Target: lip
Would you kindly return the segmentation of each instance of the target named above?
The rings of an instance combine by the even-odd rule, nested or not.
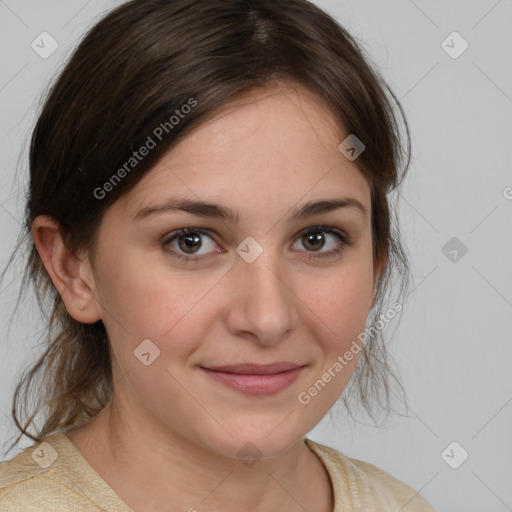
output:
[[[293,383],[297,378],[306,365],[300,365],[295,363],[285,362],[278,362],[270,364],[261,365],[249,363],[230,365],[206,367],[200,366],[201,371],[214,380],[242,393],[255,396],[258,395],[272,395],[280,392]]]

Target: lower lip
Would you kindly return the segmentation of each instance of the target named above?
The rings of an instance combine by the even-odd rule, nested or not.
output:
[[[239,374],[215,371],[201,367],[201,370],[213,379],[224,384],[233,389],[248,395],[270,395],[278,393],[283,390],[296,380],[299,374],[304,367],[300,367],[295,369],[271,375],[255,375]]]

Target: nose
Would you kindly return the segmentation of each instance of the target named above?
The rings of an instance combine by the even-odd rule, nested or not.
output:
[[[238,255],[230,274],[230,294],[227,305],[226,317],[229,331],[235,336],[251,339],[261,345],[266,346],[275,345],[282,341],[296,328],[299,316],[297,311],[300,301],[292,289],[290,273],[286,271],[286,265],[279,256],[267,249],[250,264]]]

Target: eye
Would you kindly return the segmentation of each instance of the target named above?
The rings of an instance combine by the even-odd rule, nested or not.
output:
[[[336,228],[328,226],[317,226],[303,231],[298,241],[307,249],[307,252],[312,252],[318,254],[311,254],[306,257],[309,259],[327,257],[333,257],[341,253],[348,246],[354,245],[351,237],[344,232]],[[321,251],[326,245],[332,247],[329,250]],[[330,236],[332,239],[331,243],[328,242]],[[328,235],[326,243],[326,234]]]
[[[164,240],[162,244],[166,250],[172,256],[187,262],[193,263],[210,256],[212,252],[220,253],[224,252],[213,240],[206,230],[198,228],[184,228],[172,233],[169,237]],[[312,259],[327,257],[334,257],[341,253],[348,246],[353,245],[353,241],[349,235],[339,229],[329,226],[315,226],[301,232],[296,243],[300,241],[308,254],[305,258]],[[322,251],[326,245],[332,247],[328,250]],[[198,252],[203,248],[207,249],[205,253]],[[203,242],[204,238],[210,240],[206,244]],[[329,238],[333,239],[329,244]],[[166,248],[171,247],[170,251]]]
[[[198,228],[184,228],[177,231],[173,232],[172,236],[166,239],[163,243],[164,247],[171,246],[172,250],[172,256],[188,261],[201,259],[194,256],[206,256],[198,252],[205,244],[207,249],[209,244],[211,249],[217,247],[211,236],[205,231]],[[204,244],[202,240],[203,237],[207,237],[210,241],[210,243]],[[215,252],[221,252],[219,249]]]

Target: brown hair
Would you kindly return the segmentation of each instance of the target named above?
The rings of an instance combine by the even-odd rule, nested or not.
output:
[[[47,322],[44,353],[23,374],[14,393],[12,415],[20,433],[13,446],[25,435],[38,442],[51,433],[86,423],[109,403],[113,389],[108,336],[101,320],[92,324],[79,323],[69,315],[44,266],[32,239],[32,221],[40,214],[52,215],[59,222],[70,251],[85,247],[94,257],[95,237],[103,212],[121,196],[130,190],[172,146],[209,116],[251,89],[278,82],[297,84],[321,96],[347,134],[355,134],[367,147],[355,162],[371,187],[373,253],[376,260],[387,254],[387,261],[376,287],[376,303],[372,309],[373,321],[380,316],[391,275],[396,269],[402,278],[401,292],[405,291],[409,269],[386,194],[399,186],[410,163],[410,134],[401,105],[354,38],[330,16],[307,0],[132,0],[112,10],[88,31],[45,96],[32,136],[29,153],[30,179],[24,226],[16,250],[25,242],[28,254],[20,294],[30,281]],[[376,328],[365,344],[350,386],[358,388],[357,400],[371,413],[374,400],[389,409],[389,376],[393,376],[380,330]],[[176,124],[161,132],[161,140],[137,166],[109,187],[109,193],[98,199],[98,191],[152,134],[193,97],[196,105]],[[39,413],[43,414],[43,426],[31,434],[27,430]],[[401,139],[401,120],[406,134],[406,148]],[[29,412],[29,397],[36,402]],[[342,400],[349,406],[346,391]]]

